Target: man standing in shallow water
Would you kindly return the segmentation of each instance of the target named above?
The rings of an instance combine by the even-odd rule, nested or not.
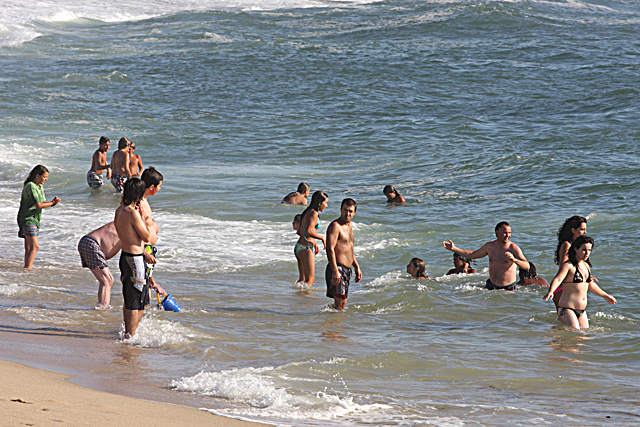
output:
[[[89,186],[94,189],[98,189],[105,183],[102,176],[105,169],[107,170],[107,179],[111,179],[111,167],[107,162],[107,152],[110,147],[110,142],[108,138],[101,136],[99,142],[99,149],[95,151],[92,157],[92,164],[90,169],[87,174],[87,181]]]
[[[489,271],[490,277],[486,283],[486,288],[490,290],[514,290],[516,287],[516,265],[524,270],[529,270],[530,266],[519,247],[514,243],[510,241],[511,235],[511,228],[509,224],[503,221],[497,224],[495,228],[496,240],[488,242],[479,249],[474,251],[457,248],[451,240],[443,241],[443,246],[447,249],[454,252],[459,255],[471,259],[476,259],[489,255]]]
[[[350,198],[347,198],[342,201],[341,208],[341,216],[330,224],[327,230],[326,237],[326,251],[328,260],[328,264],[325,273],[325,278],[327,286],[327,297],[334,298],[334,309],[344,311],[347,301],[349,284],[351,275],[351,267],[354,266],[356,277],[356,283],[361,280],[362,274],[354,254],[354,236],[351,221],[355,214],[357,209],[356,201]]]

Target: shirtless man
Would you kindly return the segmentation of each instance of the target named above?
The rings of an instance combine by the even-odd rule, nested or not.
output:
[[[83,268],[89,268],[99,283],[97,308],[106,308],[110,306],[111,289],[114,279],[106,261],[117,254],[122,246],[113,221],[82,237],[79,242],[78,248]],[[145,259],[148,264],[155,264],[155,259],[152,255],[145,253]],[[154,220],[153,232],[157,233],[158,227]]]
[[[134,154],[136,148],[135,143],[131,142],[130,149],[130,156],[129,169],[133,177],[140,177],[144,169],[142,161],[140,155]]]
[[[489,256],[489,271],[490,277],[486,283],[486,288],[490,290],[496,289],[507,290],[514,290],[516,287],[516,266],[525,270],[529,270],[530,266],[519,247],[510,241],[511,233],[511,228],[509,224],[503,221],[497,224],[495,228],[496,240],[488,242],[479,249],[474,251],[457,248],[451,240],[447,242],[443,240],[443,246],[447,249],[454,252],[463,257],[473,259]]]
[[[108,138],[101,136],[99,142],[99,148],[94,153],[92,157],[92,163],[91,168],[87,173],[87,181],[89,186],[93,189],[98,189],[105,183],[102,176],[105,169],[107,170],[107,179],[111,179],[111,167],[107,162],[107,156],[106,154],[110,147],[110,142]]]
[[[310,188],[308,184],[302,181],[298,186],[297,191],[287,194],[283,199],[281,203],[288,204],[295,204],[308,205],[308,199],[310,192]]]
[[[334,309],[344,311],[347,301],[349,284],[351,275],[351,267],[354,266],[356,277],[356,283],[361,280],[362,274],[354,254],[354,238],[351,221],[356,213],[357,207],[355,200],[347,198],[342,201],[341,208],[341,216],[330,224],[327,230],[326,237],[326,251],[328,260],[328,264],[325,273],[325,278],[327,286],[327,291],[326,296],[334,299]]]
[[[123,193],[123,186],[126,180],[132,177],[132,173],[130,171],[130,149],[131,141],[124,137],[119,140],[118,146],[118,150],[112,155],[111,164],[112,173],[111,182],[114,187],[119,193]]]
[[[143,256],[144,248],[144,242],[151,239],[152,234],[139,212],[139,204],[143,197],[146,187],[143,181],[137,178],[133,178],[124,183],[123,196],[123,201],[120,207],[116,210],[114,223],[122,245],[122,251],[119,264],[123,287],[124,305],[123,312],[125,327],[125,338],[129,338],[134,335],[142,317],[145,307],[149,302],[149,284],[145,274],[147,266]]]

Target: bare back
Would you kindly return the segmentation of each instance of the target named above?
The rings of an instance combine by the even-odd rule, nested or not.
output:
[[[122,246],[114,223],[113,221],[104,225],[98,229],[91,232],[87,235],[96,240],[100,247],[106,258],[109,259],[116,255],[120,250]]]
[[[111,162],[112,172],[113,174],[129,178],[131,177],[129,170],[130,155],[129,154],[128,147],[117,151],[113,154]]]

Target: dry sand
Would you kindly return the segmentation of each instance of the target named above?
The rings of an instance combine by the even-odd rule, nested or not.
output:
[[[0,360],[0,426],[73,426],[86,427],[109,426],[136,427],[165,425],[175,427],[199,426],[252,427],[265,426],[262,424],[242,421],[214,415],[208,412],[191,408],[143,400],[92,390],[66,381],[70,376],[42,370]]]

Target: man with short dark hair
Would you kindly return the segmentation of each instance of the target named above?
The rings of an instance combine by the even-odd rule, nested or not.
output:
[[[530,266],[519,247],[514,243],[510,241],[511,235],[511,226],[504,221],[497,224],[495,228],[496,239],[485,244],[479,249],[474,251],[457,248],[451,240],[443,241],[443,246],[447,249],[454,252],[459,255],[471,259],[477,259],[485,256],[489,256],[489,271],[490,277],[486,283],[486,288],[490,290],[514,290],[516,287],[516,266],[528,271]]]
[[[325,273],[325,278],[327,286],[327,292],[326,296],[334,299],[334,308],[340,311],[344,311],[347,301],[349,284],[351,276],[351,267],[354,267],[356,276],[355,281],[358,282],[362,279],[362,274],[354,254],[354,236],[351,221],[356,213],[357,207],[356,201],[350,198],[345,198],[341,204],[341,215],[329,225],[326,235],[326,251],[328,260],[328,264]]]

